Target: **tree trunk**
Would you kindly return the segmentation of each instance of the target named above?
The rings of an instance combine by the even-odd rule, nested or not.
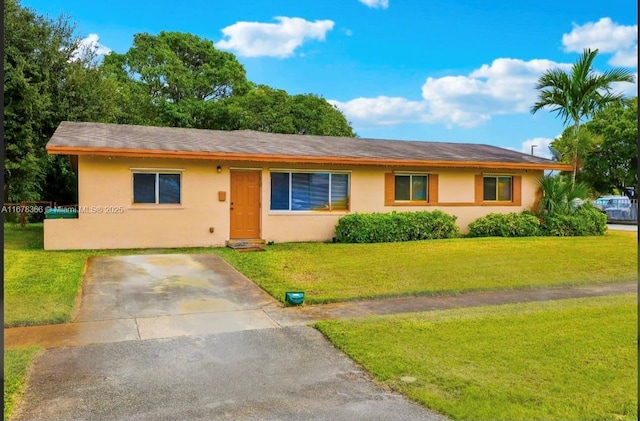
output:
[[[573,171],[572,173],[571,184],[573,190],[575,187],[577,171],[578,158],[578,154],[579,138],[578,139],[579,131],[579,120],[575,120],[574,131],[574,137],[573,160]]]

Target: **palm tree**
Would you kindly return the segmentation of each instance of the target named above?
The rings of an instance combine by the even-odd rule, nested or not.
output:
[[[538,186],[542,189],[543,195],[538,204],[538,214],[542,216],[557,215],[567,215],[571,213],[576,203],[576,199],[581,201],[587,197],[588,187],[581,182],[571,186],[561,175],[544,175],[538,182]]]
[[[531,108],[531,113],[535,114],[538,110],[548,107],[559,116],[563,118],[566,127],[572,121],[574,144],[572,155],[573,171],[571,181],[574,187],[578,163],[578,156],[579,132],[581,120],[590,117],[609,103],[621,100],[624,96],[619,93],[613,93],[610,85],[615,82],[634,82],[635,78],[632,72],[621,68],[611,69],[601,74],[596,74],[592,68],[592,64],[599,50],[585,49],[579,58],[568,73],[559,69],[549,69],[539,79],[535,87],[539,91],[538,100]]]

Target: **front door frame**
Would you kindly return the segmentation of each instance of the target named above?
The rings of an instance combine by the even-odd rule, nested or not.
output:
[[[261,239],[261,219],[262,221],[261,212],[262,208],[261,204],[262,200],[262,169],[252,168],[231,168],[230,171],[230,227],[229,236],[230,240],[239,239]],[[256,174],[258,177],[258,186],[256,194],[257,204],[256,212],[257,214],[257,234],[248,236],[240,234],[236,231],[234,231],[234,200],[238,201],[238,197],[234,193],[234,185],[233,176],[242,173],[248,174],[246,173]]]

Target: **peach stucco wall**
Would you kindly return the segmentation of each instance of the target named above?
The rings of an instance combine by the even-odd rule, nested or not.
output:
[[[339,218],[349,212],[270,212],[270,170],[290,168],[282,164],[233,163],[201,160],[155,159],[79,156],[78,203],[83,209],[77,219],[45,220],[45,249],[86,249],[221,246],[229,239],[230,221],[229,201],[230,171],[235,168],[259,170],[262,175],[261,204],[261,230],[263,239],[278,242],[307,241],[326,241],[334,237],[334,228]],[[510,172],[522,176],[522,206],[474,206],[474,177],[481,170],[465,169],[433,169],[439,176],[439,205],[419,207],[413,206],[384,206],[384,174],[394,168],[325,166],[293,164],[290,169],[317,169],[351,172],[350,213],[431,210],[438,209],[458,217],[457,223],[464,231],[470,221],[491,212],[511,212],[530,208],[535,200],[536,180],[542,175],[542,171]],[[182,203],[178,205],[132,205],[132,169],[148,169],[182,170]],[[226,201],[219,201],[218,196],[219,191],[226,192]],[[215,170],[219,164],[223,168],[220,174]],[[429,169],[415,168],[416,172]]]

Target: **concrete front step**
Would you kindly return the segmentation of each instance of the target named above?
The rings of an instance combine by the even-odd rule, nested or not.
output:
[[[233,239],[226,242],[227,247],[229,247],[239,252],[258,251],[265,251],[264,247],[266,242],[262,239]]]

